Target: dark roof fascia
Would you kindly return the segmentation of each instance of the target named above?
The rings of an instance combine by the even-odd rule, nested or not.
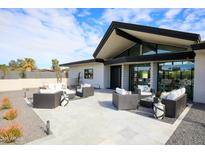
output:
[[[142,40],[132,35],[131,35],[128,33],[124,31],[117,28],[116,29],[116,34],[126,39],[139,44],[142,44]]]
[[[195,44],[191,45],[192,49],[195,50],[205,49],[205,42],[201,42],[203,43]]]
[[[167,29],[154,27],[147,26],[141,25],[132,24],[128,23],[115,22],[117,25],[117,27],[127,29],[138,31],[149,33],[165,36],[178,38],[181,39],[189,40],[194,41],[200,41],[201,39],[199,34],[186,32],[179,31]]]
[[[96,57],[100,51],[107,40],[113,31],[116,27],[116,26],[115,22],[112,22],[111,24],[104,35],[96,49],[94,53],[93,52],[93,57],[96,58]]]
[[[177,38],[182,39],[199,42],[201,39],[199,34],[193,33],[184,32],[172,30],[160,28],[146,26],[133,24],[127,23],[125,23],[113,21],[106,32],[99,44],[94,53],[93,56],[96,57],[109,37],[113,31],[114,29],[119,28],[127,29],[132,30],[138,31],[155,34],[164,36],[173,37]]]
[[[102,63],[105,61],[102,59],[89,59],[87,60],[77,61],[63,64],[60,64],[60,66],[68,66],[75,65],[88,63],[92,63],[97,62]]]
[[[104,62],[105,65],[117,64],[121,63],[134,62],[138,62],[155,61],[171,60],[175,60],[190,59],[194,59],[195,55],[195,53],[193,52],[184,52],[180,53],[174,53],[160,54],[152,55],[136,56],[130,56],[130,57],[128,56],[114,59],[110,60]]]

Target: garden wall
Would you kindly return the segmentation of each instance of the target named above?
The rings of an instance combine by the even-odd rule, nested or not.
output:
[[[5,79],[13,79],[28,78],[26,79],[30,78],[29,79],[33,78],[37,79],[35,78],[56,78],[56,74],[55,72],[45,71],[44,72],[38,71],[26,72],[23,74],[19,72],[15,71],[10,71],[12,72],[8,72],[5,77]],[[0,71],[0,79],[4,78],[3,77],[3,73],[4,72]],[[65,78],[66,76],[66,74],[64,73],[62,73],[62,77]]]
[[[38,88],[44,85],[45,84],[53,83],[57,83],[57,79],[55,78],[42,78],[40,79],[0,79],[0,92],[7,91],[21,90],[25,88]],[[69,85],[68,80],[67,78],[63,78],[62,81],[63,84],[68,85]]]

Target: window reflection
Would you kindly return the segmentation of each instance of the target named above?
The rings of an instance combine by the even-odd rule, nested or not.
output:
[[[137,87],[139,86],[137,85],[150,85],[150,65],[149,63],[147,64],[136,64],[130,65],[130,90],[132,90],[132,91]]]
[[[177,89],[181,87],[185,87],[188,95],[188,97],[192,98],[193,88],[194,69],[194,63],[191,61],[183,61],[179,62],[169,62],[159,63],[158,78],[158,89],[161,91],[170,91],[174,89]]]

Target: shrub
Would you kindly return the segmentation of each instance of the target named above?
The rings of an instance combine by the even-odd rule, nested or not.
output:
[[[16,118],[17,116],[17,110],[15,109],[9,109],[9,110],[5,112],[3,118],[7,120],[12,120]]]
[[[2,100],[2,101],[0,105],[0,110],[4,109],[8,109],[12,108],[12,105],[10,99],[8,97],[4,97]]]
[[[22,129],[16,124],[11,124],[9,127],[5,128],[0,128],[0,141],[4,143],[9,143],[13,142],[18,138],[22,136]]]

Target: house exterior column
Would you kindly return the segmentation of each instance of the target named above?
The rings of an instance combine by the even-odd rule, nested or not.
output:
[[[204,70],[205,62],[205,49],[200,49],[202,50],[195,50],[196,56],[195,56],[194,77],[194,83],[193,100],[194,102],[203,103],[205,103],[205,87],[204,89],[205,85],[205,68]]]
[[[129,88],[129,65],[127,64],[122,64],[121,79],[121,87],[126,90],[130,89]]]
[[[158,70],[158,66],[157,62],[151,62],[151,66],[150,75],[151,88],[155,90],[156,92],[157,90],[157,84]]]

